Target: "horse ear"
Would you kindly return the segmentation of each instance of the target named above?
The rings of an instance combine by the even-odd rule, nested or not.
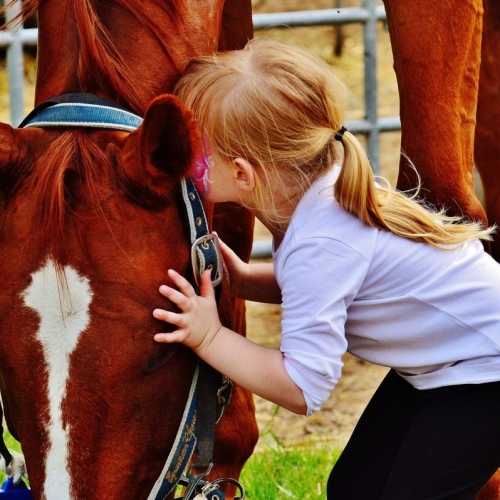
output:
[[[4,175],[10,170],[9,168],[17,158],[19,150],[19,143],[16,131],[14,128],[7,124],[0,122],[0,174]]]
[[[144,159],[157,168],[177,177],[183,176],[194,161],[199,148],[200,137],[192,112],[186,108],[178,98],[170,94],[166,94],[154,99],[146,111],[143,127],[142,151]]]
[[[162,199],[169,196],[173,185],[186,175],[195,160],[200,148],[200,136],[192,112],[186,108],[178,98],[170,94],[165,94],[153,100],[146,111],[143,123],[137,130],[131,133],[122,151],[122,164],[129,185],[133,184],[133,191],[138,195],[138,188],[146,189],[151,197]]]

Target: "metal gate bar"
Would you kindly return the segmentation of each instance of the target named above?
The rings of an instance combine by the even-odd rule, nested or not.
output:
[[[38,29],[26,29],[22,26],[16,26],[0,32],[0,46],[7,47],[6,52],[6,61],[8,74],[10,115],[12,125],[17,126],[21,122],[25,115],[24,106],[24,68],[23,45],[37,45]],[[6,22],[12,19],[20,12],[21,6],[21,0],[16,0],[9,8],[6,13]],[[8,3],[8,0],[4,0],[4,5]]]

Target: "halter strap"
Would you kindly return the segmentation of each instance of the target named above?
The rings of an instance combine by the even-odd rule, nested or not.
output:
[[[142,120],[134,114],[124,111],[96,105],[81,103],[61,103],[42,110],[28,123],[24,125],[25,128],[34,127],[64,127],[77,126],[86,127],[107,128],[128,131],[133,131],[139,126]]]
[[[142,122],[141,118],[125,108],[103,98],[91,94],[81,93],[66,93],[50,99],[42,103],[29,113],[19,126],[19,128],[40,127],[84,127],[107,128],[129,131],[135,130]]]

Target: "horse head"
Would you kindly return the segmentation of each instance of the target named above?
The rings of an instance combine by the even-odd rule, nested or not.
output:
[[[190,279],[194,279],[182,178],[187,176],[198,150],[199,136],[189,111],[173,96],[167,95],[189,58],[221,48],[241,48],[252,34],[250,1],[149,0],[24,1],[20,17],[38,11],[39,36],[35,106],[66,93],[84,93],[104,98],[132,112],[141,124],[135,129],[42,127],[14,128],[0,123],[0,274],[3,286],[0,295],[0,388],[9,430],[22,444],[34,497],[52,499],[143,498],[159,478],[176,437],[198,361],[188,348],[155,343],[152,336],[166,327],[151,316],[156,307],[168,308],[157,287],[168,282],[167,269],[173,268]],[[238,477],[258,438],[252,396],[235,386],[229,404],[216,429],[212,477]],[[203,206],[208,222],[244,259],[250,256],[253,220],[240,206]],[[218,294],[221,321],[245,334],[244,305],[229,297],[227,282],[223,281]]]
[[[186,401],[196,360],[188,348],[155,343],[152,336],[165,328],[151,316],[155,306],[170,307],[157,291],[160,284],[168,281],[167,268],[174,268],[192,277],[187,224],[179,185],[188,173],[198,151],[199,136],[190,112],[172,95],[157,97],[146,110],[143,123],[132,132],[110,130],[43,128],[16,129],[0,124],[0,273],[4,285],[0,293],[0,388],[9,430],[21,441],[35,498],[137,498],[143,496],[157,478],[172,446]],[[231,303],[223,287],[220,302],[226,323],[231,321]]]

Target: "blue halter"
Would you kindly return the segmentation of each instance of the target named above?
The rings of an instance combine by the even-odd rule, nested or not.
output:
[[[91,94],[79,93],[66,93],[50,99],[42,103],[29,113],[19,126],[19,128],[40,127],[76,127],[105,128],[132,131],[142,124],[142,118],[123,107],[103,98]]]

